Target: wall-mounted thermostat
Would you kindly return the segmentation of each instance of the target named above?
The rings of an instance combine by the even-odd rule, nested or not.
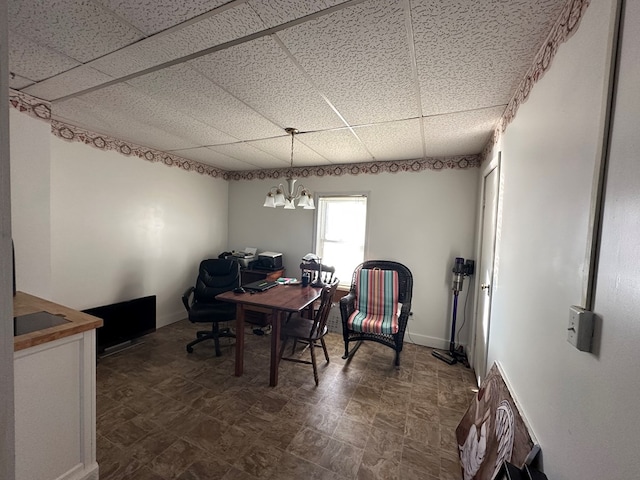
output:
[[[591,351],[593,331],[594,317],[593,312],[584,310],[584,309],[578,306],[570,306],[570,317],[567,334],[568,332],[567,341],[579,350],[589,352]]]

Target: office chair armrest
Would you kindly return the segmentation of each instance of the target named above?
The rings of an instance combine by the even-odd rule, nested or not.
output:
[[[191,286],[183,293],[182,297],[182,301],[188,313],[190,310],[189,299],[191,295],[195,290],[195,287]]]

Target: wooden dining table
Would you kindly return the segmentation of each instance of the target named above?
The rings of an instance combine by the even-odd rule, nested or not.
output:
[[[278,386],[278,375],[280,340],[280,329],[283,318],[290,313],[300,312],[309,307],[320,297],[322,289],[309,286],[303,287],[299,285],[278,285],[265,291],[253,293],[249,292],[237,293],[230,291],[217,295],[215,299],[235,303],[237,307],[236,314],[236,341],[235,376],[242,376],[243,372],[245,321],[245,310],[252,307],[270,311],[272,315],[270,374],[270,386]]]

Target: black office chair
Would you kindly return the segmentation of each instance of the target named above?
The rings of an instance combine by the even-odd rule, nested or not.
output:
[[[183,304],[187,310],[189,320],[194,323],[212,323],[212,331],[197,331],[197,338],[186,346],[187,352],[192,353],[194,345],[208,339],[214,339],[216,357],[221,355],[219,338],[224,337],[235,338],[235,334],[231,333],[229,328],[220,329],[219,323],[235,320],[236,308],[235,304],[216,300],[215,297],[219,294],[233,289],[240,286],[240,268],[237,261],[229,259],[207,259],[200,262],[199,273],[195,285],[186,290],[182,297]]]

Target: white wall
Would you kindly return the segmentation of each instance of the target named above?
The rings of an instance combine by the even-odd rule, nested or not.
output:
[[[7,1],[0,0],[0,478],[7,480],[15,480],[15,417],[14,408],[13,335],[12,280],[10,182],[9,118],[8,85],[8,50]]]
[[[11,136],[11,163],[12,233],[15,247],[18,290],[24,291],[47,299],[51,299],[51,260],[50,189],[50,167],[51,131],[49,122],[34,118],[11,108],[9,113]]]
[[[527,102],[523,104],[502,139],[504,202],[498,250],[498,277],[495,282],[488,362],[500,361],[542,448],[545,473],[552,479],[616,479],[637,478],[640,465],[635,446],[640,430],[634,401],[640,396],[637,349],[629,341],[640,336],[640,326],[634,313],[640,307],[637,235],[640,231],[638,223],[638,144],[637,125],[640,112],[637,95],[640,12],[636,3],[625,21],[630,29],[633,24],[633,37],[625,38],[624,80],[617,106],[623,109],[616,118],[612,172],[607,189],[603,248],[597,284],[596,313],[603,316],[594,354],[579,352],[566,341],[569,306],[581,304],[593,176],[599,147],[607,75],[606,62],[612,31],[612,0],[591,2],[576,34],[562,45],[547,74],[535,85]]]
[[[412,309],[414,314],[409,323],[407,341],[441,348],[448,347],[451,311],[451,270],[455,256],[473,258],[475,214],[478,169],[464,170],[426,171],[418,173],[407,173],[329,177],[310,177],[298,181],[316,193],[369,192],[368,209],[368,246],[367,259],[387,259],[401,262],[409,267],[414,277],[414,285]],[[282,251],[287,274],[291,276],[299,276],[298,266],[303,255],[312,251],[314,220],[314,211],[298,209],[294,211],[262,207],[266,193],[276,182],[272,180],[230,181],[229,186],[229,248],[238,250],[249,246],[258,247],[260,251]],[[468,320],[460,336],[462,343],[467,344]],[[458,306],[458,326],[462,321],[462,305]],[[470,315],[472,299],[467,310]],[[464,294],[469,286],[467,281]]]
[[[216,255],[227,245],[227,182],[108,151],[104,151],[51,137],[51,237],[53,298],[60,303],[82,309],[152,294],[157,295],[157,327],[187,317],[180,299],[183,291],[195,281],[199,260]]]

